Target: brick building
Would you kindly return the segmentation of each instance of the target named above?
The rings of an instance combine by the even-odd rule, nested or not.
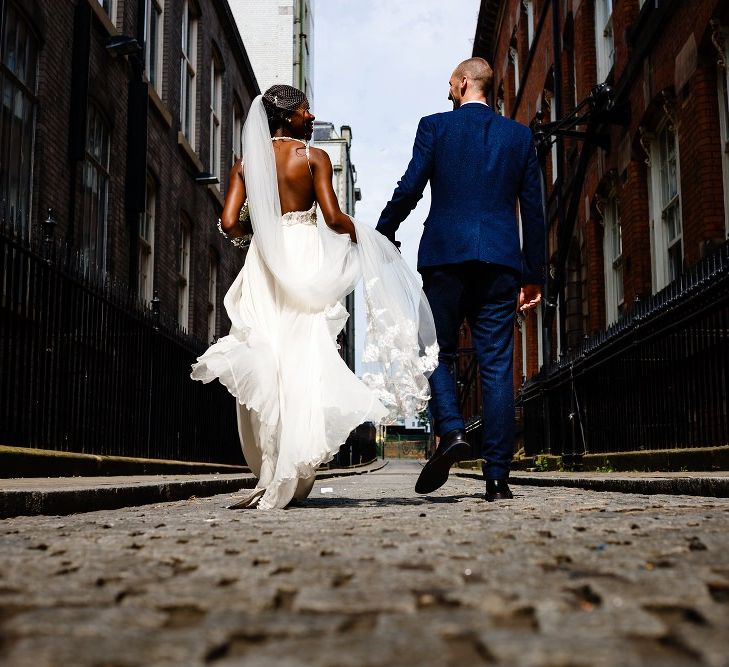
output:
[[[239,154],[243,119],[258,86],[227,0],[0,0],[2,23],[1,77],[4,91],[0,133],[0,195],[3,219],[11,222],[19,235],[37,238],[49,207],[56,213],[58,238],[62,236],[78,253],[89,270],[128,287],[148,304],[157,293],[161,311],[198,339],[210,340],[230,328],[222,306],[223,293],[241,267],[245,256],[218,234],[215,223],[222,209],[229,167]]]
[[[726,240],[729,229],[729,113],[727,76],[729,69],[729,4],[718,0],[482,0],[473,53],[491,61],[495,73],[492,105],[498,112],[535,127],[569,116],[603,81],[612,87],[614,97],[595,134],[602,147],[589,146],[584,179],[579,178],[579,160],[588,141],[562,134],[543,155],[548,226],[549,300],[556,306],[550,327],[543,326],[547,306],[528,317],[515,344],[515,387],[537,374],[542,368],[584,345],[586,339],[614,329],[641,304],[676,285],[687,272]],[[575,200],[574,214],[570,220],[568,202]]]

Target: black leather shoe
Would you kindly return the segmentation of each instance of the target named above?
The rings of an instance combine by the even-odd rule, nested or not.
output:
[[[471,446],[466,442],[464,429],[454,429],[443,436],[440,441],[437,450],[426,464],[420,474],[415,487],[415,491],[420,494],[429,493],[438,489],[447,481],[450,468],[456,462],[471,459]]]
[[[486,488],[485,499],[490,502],[498,500],[504,500],[513,499],[513,495],[510,490],[506,479],[486,480]]]

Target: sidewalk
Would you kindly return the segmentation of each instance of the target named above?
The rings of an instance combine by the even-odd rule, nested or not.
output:
[[[570,487],[588,490],[643,494],[655,494],[686,495],[712,497],[729,497],[729,471],[703,472],[615,472],[609,473],[587,472],[530,472],[512,471],[509,480],[511,484],[547,487]],[[483,480],[480,470],[455,469],[451,471],[459,477]]]
[[[0,479],[0,519],[24,515],[63,515],[172,501],[230,493],[255,486],[255,478],[251,473],[238,474],[160,475],[97,477],[30,478]],[[376,461],[365,466],[342,469],[325,469],[317,473],[317,480],[365,474],[379,470],[387,465],[387,461]]]

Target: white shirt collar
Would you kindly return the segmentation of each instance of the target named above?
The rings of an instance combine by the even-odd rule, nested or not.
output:
[[[480,100],[470,100],[468,101],[463,103],[459,106],[464,106],[468,104],[481,104],[485,106],[489,105],[485,102]]]

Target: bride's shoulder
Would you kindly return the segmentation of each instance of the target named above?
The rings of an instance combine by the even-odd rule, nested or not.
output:
[[[325,150],[311,146],[310,146],[309,150],[310,156],[310,162],[314,164],[331,165],[331,160],[329,154]]]

